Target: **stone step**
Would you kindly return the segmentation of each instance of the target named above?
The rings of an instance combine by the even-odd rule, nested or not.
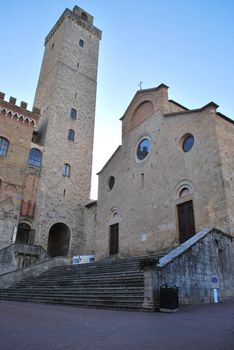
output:
[[[81,275],[79,276],[86,275],[90,275],[97,274],[95,275],[112,274],[131,274],[138,273],[141,271],[140,270],[135,268],[131,270],[126,269],[120,270],[119,271],[112,268],[108,270],[100,270],[96,269],[90,270],[83,270],[81,271],[77,269],[73,269],[67,268],[66,270],[60,271],[53,271],[53,273],[45,273],[42,275],[48,278],[52,278],[51,277],[60,275],[61,277],[64,276],[68,276],[68,275],[72,276]]]
[[[134,283],[138,283],[142,282],[143,284],[143,276],[119,277],[118,276],[109,278],[108,277],[102,278],[94,278],[96,277],[90,278],[86,277],[73,279],[74,278],[61,279],[57,278],[52,280],[43,279],[39,279],[39,278],[32,281],[28,280],[23,281],[19,283],[15,286],[20,287],[21,287],[28,284],[30,285],[47,284],[51,285],[60,283],[60,285],[65,284],[90,283],[98,283],[96,284],[105,283]]]
[[[106,276],[126,276],[143,275],[143,271],[139,271],[135,270],[133,271],[128,271],[118,272],[114,271],[110,272],[102,272],[104,273],[97,272],[87,273],[83,273],[75,272],[77,273],[72,273],[68,271],[66,273],[62,274],[54,273],[54,274],[49,276],[45,274],[41,274],[40,276],[48,280],[54,277],[57,278],[67,278],[71,277],[73,278],[76,276],[82,277],[97,276],[98,278],[101,276],[105,277]],[[29,278],[32,280],[37,278],[39,276],[37,276]]]
[[[142,309],[144,298],[144,272],[140,269],[139,262],[144,257],[128,258],[123,258],[111,257],[104,260],[88,264],[61,266],[54,267],[38,276],[30,277],[16,284],[16,286],[9,289],[0,291],[0,299],[26,301],[44,303],[76,305],[78,306],[129,309]]]
[[[54,298],[48,299],[37,297],[38,298],[21,297],[15,296],[17,297],[10,297],[8,296],[3,299],[6,300],[18,301],[27,302],[42,303],[55,304],[59,304],[72,305],[80,307],[87,307],[115,309],[126,310],[142,310],[144,311],[142,306],[143,302],[142,300],[138,302],[135,301],[123,300],[120,302],[116,302],[112,300],[111,301],[93,300],[86,299],[70,300],[58,298],[52,299]]]
[[[17,283],[17,286],[22,284],[23,283],[28,283],[32,284],[36,283],[40,281],[42,283],[50,283],[52,284],[58,282],[58,281],[63,283],[64,282],[87,282],[85,281],[99,282],[114,281],[112,282],[118,281],[122,282],[127,281],[138,281],[143,280],[143,275],[136,275],[132,276],[98,276],[100,277],[94,276],[77,276],[75,279],[74,277],[62,278],[57,277],[52,279],[48,279],[43,277],[31,280],[27,280]]]
[[[71,291],[90,290],[90,289],[100,291],[105,291],[107,290],[111,292],[120,291],[127,291],[134,292],[135,290],[139,290],[143,291],[144,289],[143,283],[142,285],[137,287],[135,286],[129,286],[121,285],[123,286],[115,285],[117,286],[107,285],[105,288],[102,284],[98,285],[86,286],[77,284],[79,285],[71,286],[69,288],[60,286],[52,285],[54,286],[46,286],[48,285],[42,286],[39,285],[35,286],[26,286],[22,288],[15,287],[7,289],[0,290],[0,294],[2,292],[8,292],[12,290],[18,291],[21,290],[27,291],[28,290],[41,290],[41,289],[50,291],[51,290],[60,290]]]
[[[12,291],[12,292],[3,294],[2,292],[1,297],[2,299],[10,297],[17,297],[38,298],[38,297],[47,299],[62,298],[67,300],[80,299],[95,299],[100,300],[98,299],[105,300],[125,300],[142,301],[143,299],[142,293],[138,294],[134,294],[120,293],[119,294],[101,293],[94,294],[90,293],[60,293],[56,292],[52,293],[41,292],[40,294],[34,291],[29,292],[28,291],[26,295],[23,291],[20,293],[16,293]]]
[[[48,286],[48,285],[27,286],[19,288],[17,287],[12,287],[8,289],[4,289],[0,290],[0,294],[6,292],[4,293],[11,291],[11,290],[18,291],[25,290],[23,291],[40,290],[49,290],[47,291],[54,290],[72,291],[89,290],[93,290],[102,291],[109,290],[110,292],[119,291],[130,291],[134,292],[136,290],[142,290],[143,292],[144,286],[143,284],[139,286],[117,285],[107,285],[103,286],[102,284],[96,285],[86,285],[78,284],[76,285],[72,285],[68,287],[66,286],[52,285]]]
[[[79,300],[83,300],[87,299],[92,300],[100,300],[104,301],[113,300],[117,301],[123,300],[128,301],[126,300],[133,301],[143,301],[143,299],[142,294],[137,294],[133,295],[127,294],[91,294],[92,293],[87,294],[83,293],[84,294],[76,294],[52,293],[42,293],[38,294],[38,293],[32,291],[32,292],[26,294],[22,292],[23,293],[15,293],[13,292],[0,295],[2,299],[10,297],[25,298],[23,297],[30,298],[37,298],[39,297],[45,299],[54,299],[61,298],[67,300],[72,300],[74,299]]]

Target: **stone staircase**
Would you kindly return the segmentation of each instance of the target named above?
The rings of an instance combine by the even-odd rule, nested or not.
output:
[[[144,273],[139,267],[139,262],[144,257],[133,257],[125,258],[109,257],[97,262],[88,264],[54,267],[38,276],[28,278],[20,282],[13,287],[0,290],[0,299],[43,303],[75,305],[85,307],[95,307],[127,309],[138,310],[143,309],[144,293]],[[154,256],[160,259],[164,254]]]

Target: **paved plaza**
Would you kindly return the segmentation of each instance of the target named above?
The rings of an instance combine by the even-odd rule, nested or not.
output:
[[[0,301],[0,350],[38,350],[60,350],[64,349],[71,350],[154,350],[234,350],[234,298],[223,303],[203,305],[183,308],[177,313],[172,314],[118,311],[80,308],[67,306],[36,304],[5,301]]]

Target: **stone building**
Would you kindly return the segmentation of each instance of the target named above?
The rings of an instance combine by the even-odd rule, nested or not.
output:
[[[227,233],[234,235],[234,157],[233,153],[234,145],[234,122],[217,111],[217,105],[212,102],[201,108],[190,110],[172,100],[168,99],[168,87],[162,84],[155,88],[139,90],[135,95],[121,119],[122,123],[122,144],[116,151],[99,173],[99,186],[97,208],[97,224],[95,238],[95,253],[98,259],[109,254],[132,255],[139,255],[152,254],[177,245],[183,242],[206,227],[214,227]]]
[[[35,231],[35,242],[47,248],[48,242],[48,253],[52,256],[81,254],[84,240],[82,213],[84,204],[89,201],[91,181],[92,156],[96,94],[99,42],[101,38],[101,31],[93,26],[93,17],[75,5],[73,11],[66,9],[60,18],[45,39],[45,50],[34,103],[41,109],[41,123],[38,129],[37,143],[44,147],[40,183],[37,195],[37,207],[33,224]]]
[[[0,156],[2,187],[7,176],[6,172],[17,163],[18,173],[7,178],[13,186],[15,176],[20,177],[22,191],[16,191],[18,200],[10,224],[3,215],[4,223],[0,229],[2,233],[0,248],[4,248],[15,242],[15,232],[23,225],[20,243],[41,245],[47,251],[50,256],[81,254],[85,244],[83,214],[85,204],[90,201],[91,174],[96,94],[99,42],[101,38],[101,31],[93,25],[93,17],[75,5],[73,10],[66,9],[45,39],[45,50],[34,103],[37,112],[41,110],[40,114],[30,116],[23,103],[19,110],[20,114],[18,119],[23,121],[27,117],[30,125],[23,124],[20,133],[15,119],[1,119],[5,129],[10,132],[1,132],[1,151],[4,157]],[[12,145],[7,155],[4,150],[12,132],[18,132],[18,139],[14,138],[15,150]],[[9,206],[9,199],[4,197],[2,206]],[[30,121],[36,119],[34,132]],[[19,155],[20,148],[24,151]],[[14,156],[8,156],[13,152]]]
[[[168,87],[162,84],[155,88],[138,90],[121,120],[122,124],[122,143],[100,172],[99,178],[98,201],[90,201],[90,191],[99,43],[102,32],[93,25],[93,17],[75,5],[73,10],[66,9],[45,39],[45,51],[35,97],[33,112],[27,111],[25,103],[21,102],[21,107],[15,106],[15,100],[11,98],[9,102],[4,101],[4,96],[0,95],[1,116],[0,141],[0,250],[16,242],[42,246],[51,257],[95,254],[96,259],[117,254],[121,256],[153,254],[176,246],[206,227],[213,227],[234,236],[234,179],[233,142],[234,122],[217,111],[217,105],[212,102],[201,108],[191,110],[168,98]]]
[[[0,288],[14,287],[6,291],[0,290],[0,298],[46,302],[64,302],[68,304],[110,306],[110,302],[119,307],[154,309],[160,302],[160,289],[162,285],[175,285],[179,287],[180,304],[210,302],[213,288],[221,288],[224,297],[234,295],[234,252],[233,247],[234,225],[234,121],[216,111],[218,107],[213,101],[200,108],[191,110],[168,98],[168,87],[162,84],[157,87],[137,91],[122,118],[122,143],[99,173],[98,201],[90,201],[91,174],[99,44],[102,32],[93,25],[93,17],[75,5],[73,10],[66,9],[45,39],[45,50],[32,113],[24,101],[17,107],[15,97],[5,102],[5,94],[0,94]],[[71,264],[71,256],[93,254],[97,260],[110,256],[115,256],[79,270],[61,266]],[[46,278],[35,282],[34,277],[57,265],[59,269],[50,271]],[[14,284],[33,275],[33,282],[27,281],[15,289]],[[139,268],[139,262],[148,264],[143,273]],[[48,283],[48,276],[52,276],[52,282]],[[73,283],[74,278],[82,284]],[[104,284],[99,290],[102,279]]]
[[[33,165],[34,157],[36,150],[32,142],[34,127],[38,124],[40,112],[36,107],[32,112],[27,110],[27,103],[21,102],[20,106],[16,106],[16,99],[11,96],[9,101],[4,100],[5,95],[0,92],[0,249],[8,246],[14,241],[26,243],[33,243],[33,232],[31,232],[29,224],[34,215],[36,196],[35,190],[38,182],[38,174]]]

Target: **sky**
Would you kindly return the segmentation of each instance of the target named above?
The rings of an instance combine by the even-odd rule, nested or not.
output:
[[[100,45],[97,92],[92,191],[92,199],[97,197],[97,174],[121,142],[121,118],[134,95],[139,88],[138,84],[142,81],[142,89],[155,87],[162,83],[169,85],[169,97],[190,109],[199,108],[212,101],[220,106],[218,111],[234,120],[234,0],[134,0],[78,0],[74,1],[66,0],[0,0],[1,26],[0,91],[5,92],[7,100],[11,95],[17,98],[18,104],[22,100],[28,102],[28,110],[32,106],[44,49],[44,38],[66,8],[72,9],[76,4],[94,16],[94,25],[104,32]]]

